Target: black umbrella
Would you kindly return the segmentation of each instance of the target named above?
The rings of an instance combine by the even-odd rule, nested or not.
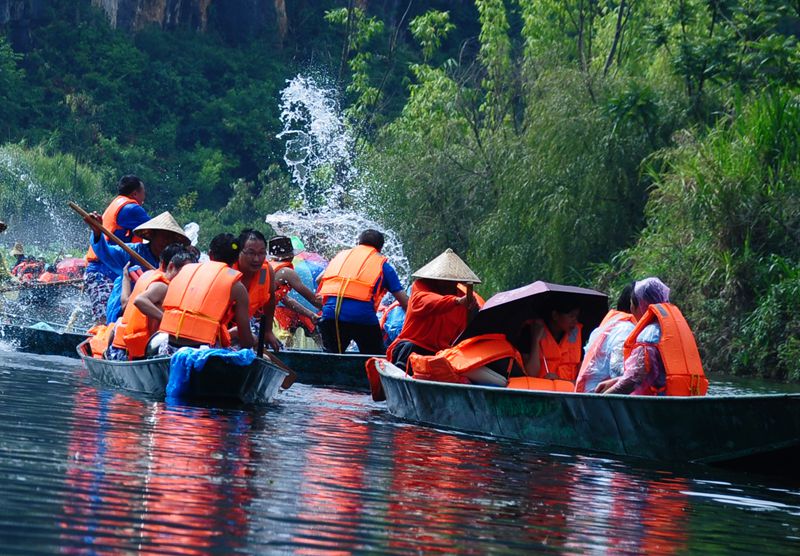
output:
[[[579,321],[583,326],[582,338],[585,343],[591,331],[599,325],[608,310],[608,295],[589,289],[537,281],[531,284],[516,289],[498,293],[490,298],[472,320],[460,337],[459,341],[482,334],[493,333],[503,333],[520,351],[527,352],[529,345],[529,336],[522,333],[526,321],[537,318],[544,319],[551,308],[573,303],[580,308]]]

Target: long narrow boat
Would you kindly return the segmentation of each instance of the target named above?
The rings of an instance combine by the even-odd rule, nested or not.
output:
[[[181,397],[188,399],[212,399],[231,403],[254,404],[268,403],[277,393],[287,373],[269,361],[257,358],[248,366],[239,366],[227,364],[221,359],[211,357],[201,371],[192,373],[190,379],[186,395]],[[77,352],[93,379],[104,385],[161,399],[165,398],[170,369],[170,357],[163,357],[129,362],[98,359],[92,358],[87,340],[78,345]]]
[[[365,363],[372,356],[356,353],[335,354],[320,351],[287,349],[276,354],[282,361],[296,372],[298,382],[304,384],[335,387],[365,391],[370,390],[365,371]]]
[[[370,356],[356,353],[334,354],[320,351],[286,349],[277,354],[281,360],[296,372],[298,382],[305,384],[335,387],[367,391],[369,388],[365,372],[365,362]],[[71,357],[78,356],[74,347],[88,338],[85,334],[60,332],[51,329],[11,324],[0,324],[0,340],[10,341],[17,345],[19,351],[47,355],[57,355]]]
[[[390,413],[402,419],[464,431],[561,447],[657,461],[740,464],[749,467],[796,473],[800,455],[800,394],[688,397],[654,397],[530,391],[416,380],[385,360],[377,360],[377,367]]]
[[[0,324],[0,339],[14,344],[19,351],[44,355],[55,355],[69,357],[76,357],[75,346],[87,339],[86,333],[62,332],[49,328],[41,328],[34,326],[24,326],[12,324]]]

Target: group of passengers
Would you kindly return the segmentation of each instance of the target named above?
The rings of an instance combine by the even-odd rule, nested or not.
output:
[[[477,278],[455,254],[448,250],[416,273],[405,322],[399,335],[387,351],[387,358],[398,367],[419,379],[469,383],[515,388],[593,393],[649,395],[704,395],[708,387],[694,337],[680,310],[670,302],[668,287],[655,276],[625,286],[615,309],[611,310],[589,337],[584,350],[580,303],[575,297],[564,296],[547,306],[516,334],[485,333],[472,336],[453,345],[468,326],[469,315],[483,303],[461,286],[465,283],[477,283]],[[374,369],[368,372],[375,397],[381,396]]]
[[[118,360],[130,360],[170,354],[182,347],[254,347],[261,322],[267,323],[263,335],[264,342],[276,352],[281,345],[272,329],[275,306],[294,288],[314,306],[322,307],[321,300],[304,285],[293,268],[291,261],[295,253],[289,237],[277,236],[268,241],[262,233],[253,229],[245,229],[237,236],[225,232],[213,238],[209,246],[207,260],[200,260],[200,253],[168,211],[129,229],[118,218],[123,208],[133,204],[139,206],[144,196],[144,184],[136,176],[125,176],[119,183],[119,193],[103,214],[91,213],[87,218],[93,230],[90,252],[92,267],[87,273],[87,281],[96,285],[88,289],[97,323],[92,331],[91,348],[95,356]],[[154,268],[145,272],[131,270],[131,251]],[[100,232],[98,223],[121,239],[128,249],[109,243]],[[299,306],[297,310],[307,312],[311,318],[318,318],[314,312]],[[268,249],[273,260],[267,261]],[[130,183],[139,185],[130,190]]]
[[[208,260],[200,263],[198,251],[168,211],[130,228],[136,218],[120,219],[126,209],[142,205],[145,185],[133,175],[119,180],[119,194],[102,215],[95,213],[87,282],[94,306],[104,300],[104,312],[94,311],[100,327],[95,332],[93,352],[117,360],[169,354],[184,346],[254,347],[260,321],[266,324],[263,340],[277,352],[280,343],[271,329],[276,305],[293,288],[320,311],[319,315],[297,304],[319,326],[325,351],[341,353],[354,341],[361,353],[383,354],[385,347],[377,312],[385,293],[391,293],[406,314],[402,329],[386,351],[388,360],[417,378],[534,389],[640,395],[703,395],[707,386],[694,338],[680,311],[669,302],[669,289],[657,278],[646,278],[625,289],[615,310],[609,312],[584,347],[580,305],[566,297],[533,315],[515,335],[489,331],[458,341],[469,322],[484,302],[471,288],[481,280],[449,249],[415,273],[409,298],[388,258],[381,253],[385,236],[374,229],[361,232],[356,246],[339,252],[325,268],[315,293],[304,285],[291,265],[294,250],[289,237],[279,236],[268,241],[258,230],[245,229],[236,237],[229,233],[216,236],[209,245]],[[128,246],[156,268],[139,276],[131,292],[128,251],[107,242],[96,228],[97,221],[126,242]],[[144,209],[133,212],[140,220]]]

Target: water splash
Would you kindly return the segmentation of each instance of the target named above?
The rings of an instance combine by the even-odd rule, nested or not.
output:
[[[9,226],[4,239],[12,242],[21,241],[26,247],[33,245],[42,249],[50,249],[86,243],[88,235],[85,226],[81,220],[70,216],[59,200],[53,197],[34,177],[29,167],[11,147],[0,147],[0,178],[5,186],[1,188],[6,193],[19,196],[9,203],[2,203],[3,209],[11,211],[2,215]]]
[[[299,75],[290,81],[281,93],[281,116],[283,131],[276,137],[286,139],[284,160],[298,189],[296,203],[297,208],[268,215],[266,220],[277,233],[300,236],[307,248],[329,258],[339,251],[354,246],[359,232],[369,228],[380,230],[386,235],[386,242],[382,253],[388,257],[402,279],[410,276],[410,269],[401,244],[395,233],[366,215],[373,211],[356,163],[354,140],[337,99],[336,89],[325,87],[312,77]]]

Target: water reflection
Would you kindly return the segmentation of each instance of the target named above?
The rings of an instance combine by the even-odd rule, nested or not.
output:
[[[466,553],[552,551],[570,553],[685,553],[734,549],[744,553],[796,552],[800,545],[800,491],[795,480],[765,478],[702,466],[668,468],[570,453],[557,454],[530,445],[452,433],[395,421],[365,395],[299,385],[281,395],[279,403],[262,409],[192,407],[157,403],[97,388],[67,360],[0,354],[0,496],[0,553],[88,553],[261,554],[271,552],[307,554],[369,552],[392,553]]]
[[[130,550],[133,546],[142,553],[205,554],[217,546],[217,539],[221,539],[226,551],[240,546],[248,523],[246,507],[251,495],[246,467],[249,457],[248,437],[250,416],[242,412],[223,416],[209,409],[140,402],[127,396],[80,387],[75,396],[75,417],[67,449],[73,460],[66,470],[67,489],[77,494],[67,499],[64,507],[63,538],[72,541],[80,540],[113,549]]]

